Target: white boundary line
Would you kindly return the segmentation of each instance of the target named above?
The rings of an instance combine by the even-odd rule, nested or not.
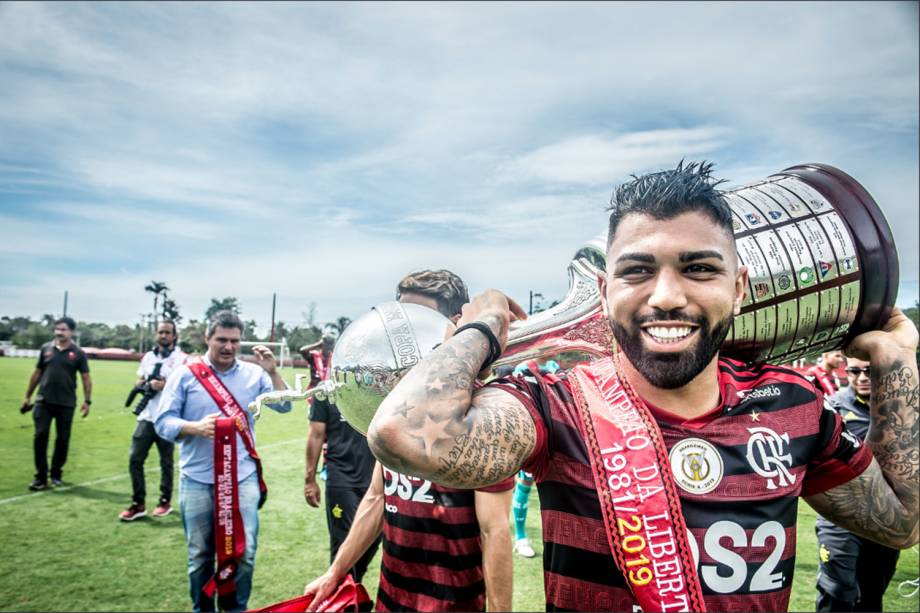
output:
[[[61,487],[51,488],[41,491],[0,499],[0,505],[44,495],[53,492],[62,492],[79,487],[85,487],[129,477],[129,472],[125,473],[97,479],[90,481]],[[296,442],[304,442],[306,437],[301,437],[264,445],[260,449],[268,449]],[[144,473],[153,472],[157,472],[160,470],[159,466],[154,466],[145,470]]]

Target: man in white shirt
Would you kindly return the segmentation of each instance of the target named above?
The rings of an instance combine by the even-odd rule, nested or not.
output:
[[[143,356],[137,374],[136,386],[149,385],[149,390],[156,393],[151,397],[138,399],[135,410],[141,409],[137,414],[137,423],[133,434],[129,457],[129,471],[131,476],[133,493],[131,505],[118,515],[121,521],[132,521],[146,515],[145,501],[146,495],[144,467],[151,446],[156,444],[159,455],[161,471],[160,484],[160,498],[152,515],[160,518],[172,512],[171,501],[173,489],[174,455],[175,444],[157,435],[152,416],[159,404],[162,390],[170,373],[186,361],[187,355],[177,345],[177,329],[174,321],[164,320],[157,325],[157,346]]]

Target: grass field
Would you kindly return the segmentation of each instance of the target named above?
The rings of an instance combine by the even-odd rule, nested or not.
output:
[[[34,494],[25,489],[32,477],[32,419],[17,412],[34,361],[0,357],[0,405],[7,416],[0,424],[0,463],[7,468],[0,473],[0,609],[14,611],[173,611],[189,609],[185,568],[186,550],[178,512],[161,519],[148,518],[127,524],[117,521],[117,515],[130,501],[127,454],[135,417],[122,404],[133,380],[136,363],[91,361],[94,388],[92,413],[85,419],[75,418],[69,459],[65,469],[63,488]],[[306,506],[301,493],[307,420],[305,406],[301,402],[287,415],[266,411],[257,428],[259,451],[263,458],[270,495],[261,513],[259,544],[251,607],[259,607],[300,594],[306,581],[322,573],[328,565],[329,550],[324,511]],[[792,611],[813,611],[816,559],[812,511],[804,504],[800,507],[798,561],[791,606]],[[543,611],[542,562],[540,557],[528,560],[515,556],[514,609],[520,611]],[[886,610],[917,611],[919,597],[899,598],[896,585],[918,575],[917,548],[902,553],[897,574],[885,598]],[[530,538],[540,553],[539,505],[534,491],[527,523]],[[156,492],[159,481],[155,448],[148,459],[148,492]],[[364,580],[372,597],[376,592],[379,554]],[[285,376],[293,383],[293,374],[287,369]]]

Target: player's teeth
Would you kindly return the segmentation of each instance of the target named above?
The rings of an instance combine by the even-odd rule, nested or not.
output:
[[[656,340],[665,341],[672,341],[681,339],[687,336],[691,333],[692,329],[688,327],[659,327],[655,326],[647,329],[650,335],[652,335]]]

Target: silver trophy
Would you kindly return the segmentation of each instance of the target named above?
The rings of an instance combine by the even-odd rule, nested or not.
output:
[[[435,310],[415,304],[405,304],[397,302],[387,302],[376,306],[368,313],[349,325],[337,343],[331,358],[332,373],[331,380],[335,388],[334,401],[346,421],[360,433],[365,434],[372,418],[382,400],[408,371],[444,339],[451,324],[450,320]]]

